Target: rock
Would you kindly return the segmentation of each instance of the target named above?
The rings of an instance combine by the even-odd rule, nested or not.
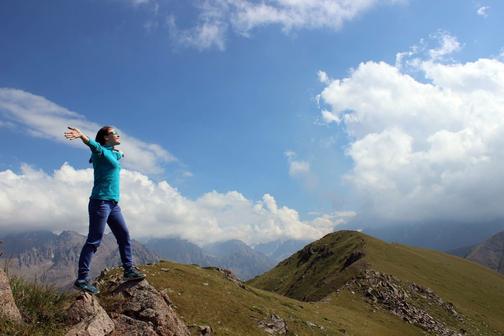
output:
[[[110,318],[106,312],[100,305],[95,297],[87,293],[83,293],[76,298],[76,300],[68,310],[67,315],[68,321],[74,325],[66,334],[66,336],[103,336],[107,335],[114,330],[114,323]]]
[[[2,307],[1,314],[8,319],[16,322],[21,323],[22,319],[20,312],[15,303],[12,293],[10,285],[9,280],[6,274],[0,268],[0,307]]]
[[[204,269],[213,270],[215,270],[223,274],[224,277],[235,284],[239,287],[243,289],[245,289],[245,286],[241,280],[229,270],[223,268],[210,266],[211,267],[204,267]]]
[[[111,313],[115,325],[115,329],[110,336],[126,336],[124,335],[133,336],[159,336],[153,328],[153,324],[131,318],[125,315],[121,314]]]
[[[273,335],[283,335],[287,334],[287,325],[285,321],[277,315],[276,314],[272,314],[268,319],[263,320],[258,323],[258,326],[262,329],[267,333]]]
[[[194,331],[194,333],[192,335],[196,334],[198,336],[212,336],[214,335],[212,330],[210,326],[206,326],[192,325],[191,324],[190,329]]]
[[[366,270],[365,272],[349,282],[345,286],[352,294],[359,292],[374,306],[379,305],[386,310],[402,319],[408,323],[415,325],[431,333],[441,336],[447,336],[460,335],[456,331],[452,330],[441,321],[437,320],[420,307],[415,306],[415,300],[407,300],[411,298],[417,300],[421,300],[430,305],[436,305],[448,312],[458,320],[463,322],[464,318],[456,310],[453,304],[444,302],[432,289],[423,287],[412,282],[408,285],[404,284],[398,279],[393,276],[371,270]]]
[[[144,323],[149,325],[152,330],[158,335],[167,336],[190,336],[189,330],[173,309],[171,305],[171,301],[166,292],[161,293],[152,286],[145,280],[137,282],[133,281],[117,285],[110,288],[108,293],[111,297],[113,302],[108,309],[111,313],[115,313],[117,323],[123,326],[128,324],[144,330],[150,330]],[[136,323],[119,315],[123,315],[129,318],[143,323]]]

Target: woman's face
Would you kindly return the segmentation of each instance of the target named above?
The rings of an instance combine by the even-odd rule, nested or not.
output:
[[[116,130],[112,128],[113,129],[110,129],[108,133],[104,138],[107,146],[113,146],[118,145],[121,143],[120,140],[120,136]]]

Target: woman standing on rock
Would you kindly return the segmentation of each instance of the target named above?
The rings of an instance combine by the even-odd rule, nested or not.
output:
[[[124,272],[123,280],[127,281],[143,279],[145,275],[137,270],[133,265],[131,243],[128,230],[119,206],[120,191],[120,174],[121,166],[119,161],[124,155],[114,147],[120,144],[120,136],[115,129],[109,126],[104,126],[98,132],[94,141],[74,127],[68,127],[68,131],[64,133],[65,137],[70,140],[81,139],[90,149],[92,153],[90,160],[94,169],[94,183],[88,206],[89,218],[89,233],[80,255],[78,269],[78,277],[73,287],[96,295],[100,291],[90,283],[89,274],[92,257],[101,243],[105,228],[105,224],[108,224],[117,241]]]

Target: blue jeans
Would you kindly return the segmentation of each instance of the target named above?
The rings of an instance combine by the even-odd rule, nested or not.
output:
[[[119,206],[117,202],[104,200],[90,199],[88,208],[89,216],[89,231],[87,239],[82,249],[79,260],[78,280],[89,280],[88,274],[90,270],[90,266],[93,255],[97,250],[101,242],[105,228],[105,224],[108,224],[118,243],[120,255],[123,267],[126,271],[133,266],[131,243],[128,230]]]

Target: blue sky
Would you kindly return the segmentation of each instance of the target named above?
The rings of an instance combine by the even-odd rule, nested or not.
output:
[[[344,5],[345,1],[238,1],[224,0],[190,1],[161,0],[11,1],[0,2],[0,141],[5,144],[0,154],[0,171],[29,181],[31,176],[38,181],[22,190],[7,180],[3,181],[3,222],[15,222],[15,204],[27,204],[26,193],[53,183],[64,162],[77,174],[89,168],[85,148],[59,139],[57,127],[79,120],[90,129],[111,123],[125,135],[126,169],[159,186],[163,182],[194,207],[205,197],[223,198],[218,216],[204,206],[209,222],[217,226],[212,239],[256,237],[249,242],[267,241],[259,223],[263,219],[272,224],[270,237],[314,237],[341,223],[366,218],[395,221],[428,212],[426,219],[460,219],[460,208],[500,197],[492,181],[479,178],[483,175],[499,179],[500,153],[494,145],[500,138],[493,133],[480,139],[470,137],[482,129],[471,127],[486,110],[499,120],[501,88],[488,85],[492,78],[501,78],[503,4],[497,1],[357,1]],[[85,232],[86,216],[66,217],[41,209],[39,215],[48,217],[46,225],[26,217],[27,228],[44,226],[62,231],[71,218],[79,223],[68,227]],[[198,242],[204,238],[174,227],[180,224],[177,209],[155,217],[168,223],[162,234],[173,232]],[[463,214],[463,218],[499,217],[503,215],[497,206]],[[474,91],[487,93],[485,109],[472,113],[461,110],[460,103],[479,106],[482,98],[473,96]],[[242,198],[269,211],[266,217],[232,203]],[[245,215],[242,210],[254,218],[232,236],[222,234]],[[408,114],[409,105],[429,100],[431,88],[439,104],[418,106],[413,116]],[[89,175],[79,187],[79,205],[86,201]],[[375,89],[393,97],[388,105],[373,93]],[[134,230],[139,235],[156,235],[139,224]],[[45,194],[49,208],[57,208],[58,199]],[[455,88],[457,80],[473,83],[474,87]],[[388,158],[391,151],[381,152],[382,146],[400,148]],[[278,215],[268,198],[287,214]],[[467,186],[446,176],[472,181]],[[231,217],[221,215],[228,208],[234,209]],[[416,82],[409,92],[406,88],[409,79]],[[123,193],[131,194],[139,190],[123,188]],[[383,169],[391,163],[399,165],[392,170]],[[395,112],[394,101],[405,108]],[[467,167],[462,163],[475,161],[475,166]],[[440,199],[447,200],[445,207],[438,206]],[[469,144],[463,149],[455,148],[459,143]],[[476,186],[486,192],[472,193]],[[376,81],[382,76],[391,82]],[[406,53],[399,63],[398,53]],[[472,70],[480,74],[467,77]],[[172,199],[159,197],[162,203]]]

